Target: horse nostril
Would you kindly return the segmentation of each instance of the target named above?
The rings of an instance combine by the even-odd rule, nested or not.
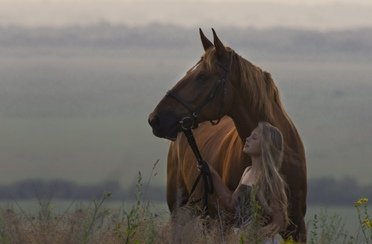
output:
[[[160,122],[160,120],[158,116],[156,115],[150,115],[148,120],[148,124],[149,123],[151,127],[155,128],[159,126]]]

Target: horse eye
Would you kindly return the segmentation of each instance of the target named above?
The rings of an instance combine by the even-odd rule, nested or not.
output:
[[[207,79],[207,76],[204,74],[200,74],[197,76],[197,80],[199,81],[203,81]]]

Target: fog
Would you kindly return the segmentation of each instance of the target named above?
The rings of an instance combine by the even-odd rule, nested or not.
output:
[[[160,160],[156,168],[158,174],[151,180],[156,184],[164,184],[166,175],[165,168],[169,141],[154,137],[147,122],[147,116],[165,94],[203,54],[197,28],[188,28],[172,25],[151,25],[137,28],[103,23],[86,27],[45,28],[0,27],[0,183],[7,183],[29,178],[54,179],[66,179],[81,183],[92,183],[104,180],[117,180],[124,185],[132,184],[140,170],[148,178],[156,159]],[[309,178],[329,177],[340,179],[348,176],[354,178],[361,184],[371,184],[372,132],[372,69],[372,29],[357,29],[325,32],[278,28],[260,30],[253,28],[219,28],[218,32],[221,39],[246,59],[271,73],[279,89],[285,107],[298,129],[305,145]],[[207,28],[204,32],[211,36]]]
[[[91,25],[102,21],[114,24],[126,24],[131,26],[146,25],[153,23],[171,23],[187,27],[201,26],[227,27],[225,26],[268,28],[283,26],[295,28],[320,29],[324,30],[337,29],[347,29],[361,27],[372,26],[372,3],[368,0],[304,0],[300,1],[290,0],[233,0],[228,2],[220,0],[186,0],[180,1],[158,0],[110,0],[106,1],[96,0],[81,0],[77,1],[67,0],[2,0],[0,11],[0,25],[18,25],[34,27],[41,26]]]

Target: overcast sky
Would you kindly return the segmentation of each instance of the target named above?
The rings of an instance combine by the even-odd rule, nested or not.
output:
[[[149,23],[165,23],[176,24],[189,27],[196,26],[208,27],[231,26],[242,27],[251,26],[262,28],[277,26],[318,29],[324,30],[333,29],[345,29],[357,27],[372,27],[372,0],[341,0],[337,1],[325,0],[270,0],[266,1],[250,0],[241,1],[237,0],[222,1],[218,0],[184,0],[180,1],[162,0],[40,0],[0,0],[0,26],[6,26],[10,25],[41,26],[88,25],[100,22],[107,22],[115,24],[138,25],[145,25]]]

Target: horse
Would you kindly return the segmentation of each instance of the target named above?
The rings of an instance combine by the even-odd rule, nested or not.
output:
[[[214,40],[213,44],[199,28],[201,41],[204,48],[204,53],[201,58],[168,92],[149,115],[148,120],[154,135],[171,141],[168,153],[167,166],[167,182],[166,191],[168,207],[172,213],[191,198],[190,194],[192,186],[198,173],[198,169],[194,165],[195,157],[182,131],[182,125],[180,121],[184,118],[192,118],[194,136],[200,151],[205,161],[217,171],[230,190],[234,191],[238,184],[244,169],[251,164],[250,158],[242,150],[245,139],[257,125],[259,121],[267,121],[280,129],[284,137],[284,157],[282,166],[280,170],[287,184],[288,212],[290,223],[286,230],[280,233],[284,238],[291,238],[298,242],[306,242],[307,234],[304,218],[306,213],[307,183],[307,175],[305,151],[302,140],[293,122],[281,102],[279,91],[270,73],[253,64],[239,55],[231,48],[224,45],[212,27]],[[209,200],[210,217],[216,217],[218,202],[217,196],[213,194]],[[203,189],[200,185],[192,195],[201,196]]]

